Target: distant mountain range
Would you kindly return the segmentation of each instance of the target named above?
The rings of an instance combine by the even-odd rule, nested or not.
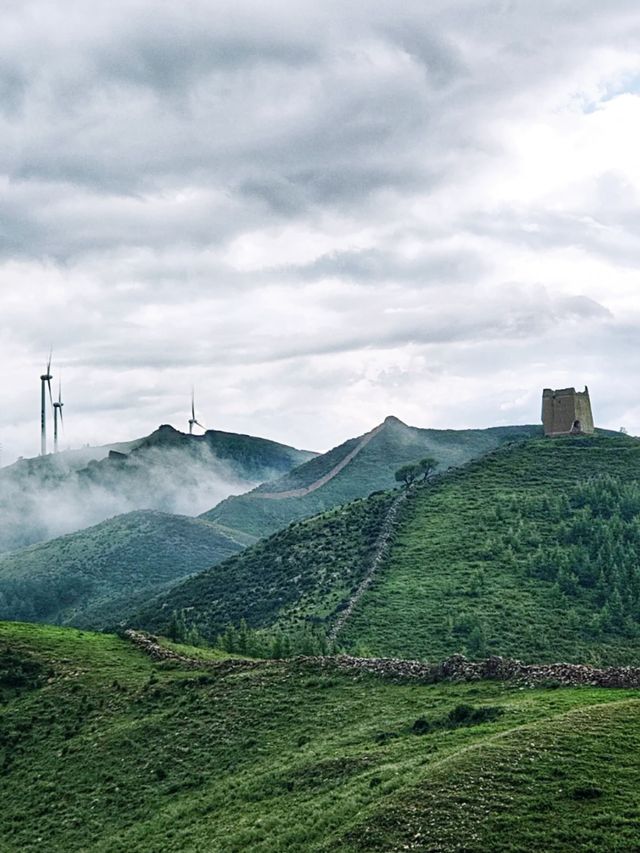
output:
[[[261,438],[211,430],[200,436],[183,434],[169,426],[162,426],[149,436],[132,442],[93,449],[89,448],[20,461],[0,470],[0,552],[12,550],[86,527],[118,514],[143,509],[195,515],[233,493],[241,493],[267,479],[281,475],[316,455]]]
[[[141,604],[161,589],[242,550],[250,542],[249,538],[239,541],[215,525],[198,519],[147,510],[124,514],[82,531],[0,556],[0,618],[78,625],[113,622],[122,610]]]

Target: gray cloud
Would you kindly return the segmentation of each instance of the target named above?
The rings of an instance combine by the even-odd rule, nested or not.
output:
[[[215,424],[322,448],[392,412],[418,423],[456,426],[503,417],[537,419],[537,394],[522,385],[605,383],[602,364],[625,376],[640,315],[636,306],[640,183],[632,141],[640,130],[638,96],[640,13],[632,0],[613,0],[604,16],[600,2],[489,0],[326,3],[193,0],[181,5],[124,0],[93,7],[32,0],[4,4],[0,19],[0,328],[7,405],[0,419],[5,458],[33,450],[39,370],[51,341],[69,393],[69,441],[123,439],[183,415],[185,394],[195,381]],[[558,365],[554,352],[581,353],[585,326],[598,350]],[[487,410],[486,391],[504,384],[504,409]],[[612,400],[601,410],[615,423],[618,413]],[[451,404],[453,385],[464,409]]]

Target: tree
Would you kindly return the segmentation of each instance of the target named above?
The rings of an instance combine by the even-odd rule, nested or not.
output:
[[[175,642],[179,642],[185,640],[186,628],[184,614],[183,610],[178,611],[174,610],[169,624],[167,633],[170,639]]]
[[[417,463],[418,472],[422,480],[427,480],[439,465],[439,463],[434,457],[425,457]]]
[[[395,481],[404,483],[405,487],[411,486],[416,479],[419,473],[415,464],[407,464],[398,469],[395,474]]]
[[[417,481],[424,481],[428,479],[435,470],[439,463],[433,457],[425,457],[415,463],[406,464],[396,471],[395,476],[395,481],[404,483],[407,488]]]
[[[467,648],[469,654],[473,657],[480,657],[486,654],[486,648],[484,632],[479,624],[476,624],[473,628],[468,637]]]

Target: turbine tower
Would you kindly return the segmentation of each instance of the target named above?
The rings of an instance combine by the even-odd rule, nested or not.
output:
[[[63,421],[63,416],[62,409],[64,405],[62,401],[61,390],[61,379],[59,382],[59,393],[57,402],[53,402],[54,418],[54,453],[58,453],[58,416],[60,421],[60,425],[62,429],[64,428]]]
[[[46,386],[48,386],[49,397],[51,405],[53,405],[53,401],[51,387],[51,366],[52,352],[51,349],[45,373],[40,376],[41,384],[41,455],[45,456],[47,451],[46,446]]]
[[[189,435],[193,434],[193,429],[194,425],[198,426],[202,429],[206,431],[205,427],[197,421],[195,414],[195,403],[194,390],[192,389],[191,413],[191,417],[188,422],[189,424]]]

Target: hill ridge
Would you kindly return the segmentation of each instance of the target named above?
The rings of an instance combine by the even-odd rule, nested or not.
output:
[[[363,436],[355,447],[339,462],[327,473],[312,483],[308,486],[282,492],[267,492],[254,491],[248,494],[254,498],[279,499],[303,497],[317,490],[329,482],[343,470],[366,446],[384,427],[387,421],[385,421]]]

